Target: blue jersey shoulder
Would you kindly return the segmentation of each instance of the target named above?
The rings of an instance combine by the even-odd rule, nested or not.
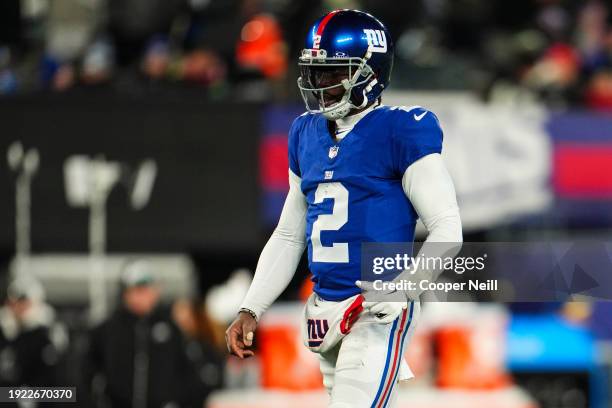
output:
[[[410,165],[426,155],[437,153],[441,153],[442,149],[443,133],[437,116],[432,112],[420,106],[408,107],[395,107],[385,107],[384,113],[391,127],[391,142],[393,146],[393,154],[394,166],[399,173],[403,174]]]
[[[301,173],[299,168],[298,153],[300,135],[308,122],[316,118],[317,115],[307,112],[306,112],[294,119],[288,133],[288,144],[289,166],[290,170],[301,178]]]

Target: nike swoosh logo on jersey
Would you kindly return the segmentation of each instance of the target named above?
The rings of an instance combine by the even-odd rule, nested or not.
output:
[[[423,112],[422,114],[418,115],[415,114],[413,115],[415,120],[418,121],[419,121],[426,115],[428,111]]]

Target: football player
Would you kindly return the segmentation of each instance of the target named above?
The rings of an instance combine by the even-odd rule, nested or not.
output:
[[[364,301],[362,289],[372,290],[371,283],[361,281],[361,244],[365,242],[413,242],[416,220],[420,218],[428,231],[427,242],[461,243],[462,239],[461,225],[453,183],[441,159],[442,131],[435,114],[419,106],[409,108],[384,106],[380,96],[389,84],[394,52],[393,44],[385,25],[369,14],[354,10],[336,10],[316,21],[309,32],[299,60],[301,74],[297,82],[308,111],[295,120],[289,131],[289,190],[278,225],[261,253],[254,278],[237,317],[225,333],[230,352],[243,359],[252,356],[253,338],[259,318],[289,284],[304,250],[308,247],[308,259],[315,290],[305,306],[302,329],[305,345],[318,355],[325,385],[330,395],[330,408],[386,407],[394,405],[396,383],[411,376],[403,355],[419,314],[418,296],[406,294],[403,301]]]

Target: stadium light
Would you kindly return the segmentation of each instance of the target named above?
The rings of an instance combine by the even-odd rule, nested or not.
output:
[[[144,161],[134,172],[129,165],[118,162],[108,161],[103,156],[91,157],[80,155],[68,157],[64,164],[65,191],[68,204],[74,207],[88,207],[90,211],[89,226],[90,275],[89,284],[90,308],[90,319],[95,322],[105,317],[107,312],[107,293],[104,276],[104,269],[107,235],[106,221],[107,215],[106,204],[108,197],[113,189],[117,184],[123,184],[128,191],[131,208],[138,210],[144,208],[149,201],[157,172],[157,166],[154,160],[149,159]]]
[[[129,190],[130,194],[130,203],[133,209],[140,210],[146,206],[150,199],[154,183],[157,173],[157,165],[155,161],[149,158],[140,164],[133,177],[133,182]]]
[[[15,240],[16,262],[16,274],[20,275],[25,268],[24,263],[26,262],[31,251],[31,187],[32,181],[39,167],[40,161],[38,150],[32,147],[26,151],[21,142],[17,141],[10,145],[7,151],[7,161],[11,170],[17,174],[15,190]]]

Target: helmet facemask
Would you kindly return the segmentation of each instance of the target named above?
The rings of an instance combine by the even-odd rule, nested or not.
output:
[[[361,95],[354,95],[354,88],[364,85],[372,80],[374,73],[367,63],[370,53],[369,51],[364,58],[349,57],[343,58],[327,58],[325,50],[303,49],[299,62],[301,75],[298,79],[297,83],[308,111],[312,113],[320,113],[329,120],[335,120],[346,116],[354,108],[364,108],[367,104],[368,100],[363,91]]]

